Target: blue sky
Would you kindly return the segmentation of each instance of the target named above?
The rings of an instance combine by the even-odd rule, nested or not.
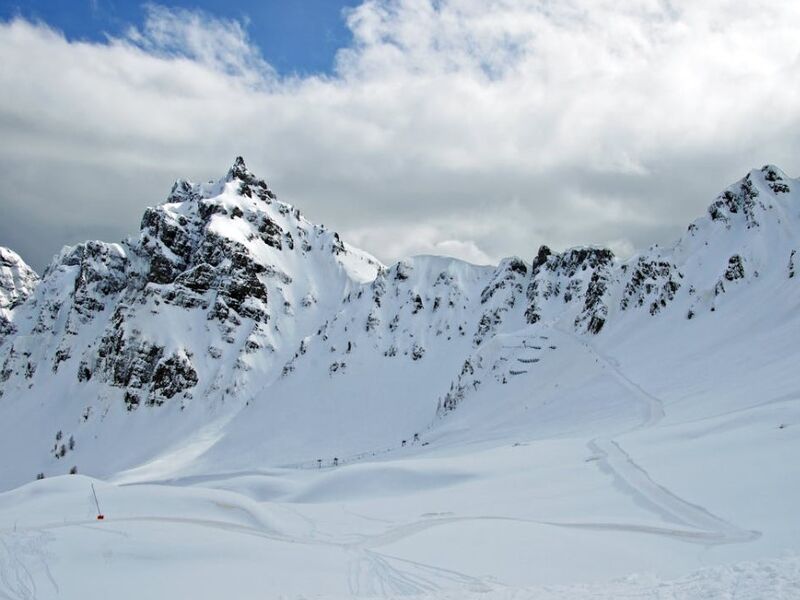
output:
[[[214,17],[244,22],[253,42],[259,47],[264,58],[282,75],[320,73],[330,73],[336,50],[349,44],[351,37],[341,13],[346,7],[356,5],[357,1],[329,0],[261,0],[256,2],[239,0],[201,0],[193,2],[178,1],[163,3],[173,7],[206,11]],[[143,2],[111,0],[0,0],[0,18],[7,19],[19,16],[35,21],[41,21],[63,32],[70,40],[104,41],[106,33],[119,38],[131,24],[140,28],[145,17]]]

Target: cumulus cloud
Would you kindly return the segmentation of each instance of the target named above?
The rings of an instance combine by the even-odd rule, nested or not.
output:
[[[234,155],[243,154],[253,170],[265,176],[281,197],[387,262],[411,253],[445,253],[483,264],[511,254],[530,257],[541,242],[558,248],[581,243],[607,244],[625,254],[675,236],[726,184],[765,162],[775,162],[791,173],[800,157],[800,38],[796,34],[800,4],[765,0],[635,0],[623,3],[601,0],[368,0],[343,15],[354,37],[350,46],[339,50],[332,75],[281,78],[266,62],[248,34],[247,23],[216,18],[207,13],[147,5],[145,24],[103,44],[73,41],[43,24],[17,20],[0,25],[0,156],[0,243],[14,247],[40,269],[61,244],[91,238],[117,239],[134,230],[143,206],[159,202],[176,176],[204,179],[222,174]]]

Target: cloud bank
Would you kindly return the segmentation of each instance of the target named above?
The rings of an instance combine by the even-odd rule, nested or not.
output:
[[[724,185],[768,161],[796,174],[800,150],[800,4],[773,0],[633,0],[624,3],[602,0],[368,0],[343,15],[353,35],[352,45],[339,51],[331,74],[303,77],[281,76],[266,62],[248,34],[247,23],[217,18],[207,13],[147,5],[144,24],[102,44],[69,40],[45,24],[18,20],[0,24],[0,170],[0,244],[15,248],[39,270],[62,245],[90,238],[116,240],[134,231],[143,208],[163,199],[175,177],[205,178],[221,176],[236,154],[244,154],[252,170],[267,178],[280,197],[387,262],[415,253],[449,254],[484,264],[514,253],[529,259],[541,242],[558,248],[581,243],[606,244],[623,253],[672,238],[707,205]]]

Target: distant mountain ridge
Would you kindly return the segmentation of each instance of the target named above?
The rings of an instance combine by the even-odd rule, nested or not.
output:
[[[16,255],[3,249],[0,260],[0,452],[15,449],[21,459],[0,474],[11,485],[30,479],[35,472],[62,473],[75,464],[83,472],[106,476],[153,461],[163,452],[180,445],[197,449],[181,466],[203,457],[221,465],[258,465],[307,460],[336,447],[367,450],[389,436],[410,438],[461,405],[474,391],[493,385],[501,396],[505,385],[531,370],[539,360],[529,350],[547,348],[549,328],[588,338],[619,335],[649,320],[666,319],[680,329],[724,311],[744,289],[760,287],[766,300],[796,278],[800,238],[800,183],[770,164],[752,172],[722,192],[674,245],[649,249],[623,262],[606,248],[573,248],[557,254],[543,245],[530,260],[507,258],[494,268],[441,257],[417,257],[386,267],[323,227],[308,222],[297,209],[279,199],[238,157],[224,178],[210,184],[177,181],[165,202],[145,211],[138,234],[120,243],[88,242],[63,249],[39,279]],[[74,437],[74,447],[35,443],[63,431]],[[503,339],[536,333],[542,340],[509,347]],[[362,422],[365,432],[347,441],[347,430]]]

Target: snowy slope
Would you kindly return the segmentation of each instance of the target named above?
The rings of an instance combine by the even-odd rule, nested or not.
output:
[[[97,523],[87,501],[91,494],[88,479],[78,476],[48,480],[0,495],[0,513],[4,518],[0,554],[0,589],[10,598],[108,597],[123,598],[317,598],[502,599],[562,599],[765,598],[785,600],[796,598],[800,583],[800,559],[793,555],[690,568],[704,547],[677,541],[669,543],[647,534],[603,532],[549,524],[505,513],[509,506],[499,506],[493,514],[427,513],[405,523],[394,522],[398,514],[375,516],[376,503],[306,504],[260,502],[230,491],[188,487],[144,486],[116,487],[94,481],[107,521]],[[412,499],[413,507],[447,501],[449,507],[457,489],[450,489],[449,494]],[[620,574],[625,567],[640,567],[639,575]],[[666,569],[687,571],[680,575],[658,575]],[[581,582],[559,583],[565,575]],[[580,486],[572,494],[586,494],[586,486]],[[540,583],[519,583],[539,577]]]
[[[531,261],[512,257],[491,268],[442,257],[414,257],[386,267],[300,216],[237,160],[225,178],[202,186],[179,181],[165,203],[146,211],[139,235],[118,244],[91,242],[61,251],[28,301],[15,308],[16,333],[1,344],[0,452],[16,459],[0,464],[0,524],[7,554],[0,558],[0,590],[12,597],[87,592],[83,574],[100,559],[106,567],[90,597],[103,597],[134,573],[145,574],[152,597],[199,597],[356,596],[608,598],[705,597],[797,597],[800,486],[799,439],[800,399],[797,341],[800,330],[800,183],[769,164],[728,187],[674,245],[651,248],[623,262],[603,248],[539,249]],[[94,477],[109,520],[95,524],[85,476],[54,477],[72,468]]]

